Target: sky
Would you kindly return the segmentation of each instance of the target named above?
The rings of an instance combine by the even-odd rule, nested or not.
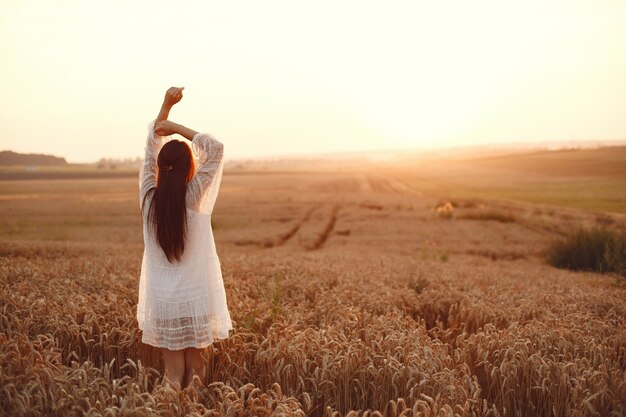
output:
[[[626,140],[626,3],[622,0],[578,0],[316,1],[156,1],[0,0],[0,149],[63,156],[70,162],[94,162],[101,158],[142,157],[149,122],[155,118],[168,86],[185,86],[184,98],[171,112],[170,119],[198,131],[211,133],[224,143],[227,159],[313,153],[414,149],[526,142],[539,144],[553,141]]]

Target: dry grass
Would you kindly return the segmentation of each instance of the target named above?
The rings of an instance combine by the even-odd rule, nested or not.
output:
[[[541,247],[556,236],[551,231],[529,229],[523,222],[432,221],[432,209],[438,200],[402,193],[399,184],[380,178],[347,175],[334,185],[325,176],[289,174],[267,183],[257,175],[226,176],[215,216],[219,227],[215,230],[235,332],[207,350],[208,383],[174,394],[157,386],[163,368],[156,350],[141,343],[135,317],[138,277],[142,247],[134,180],[117,180],[111,188],[89,189],[91,182],[77,182],[65,189],[63,204],[50,195],[33,197],[37,205],[5,200],[0,208],[3,228],[13,234],[0,240],[0,414],[13,416],[144,415],[267,416],[271,415],[348,416],[617,416],[626,414],[626,290],[600,274],[553,269],[537,257],[525,255],[530,247]],[[557,211],[548,220],[554,227],[596,220],[575,213],[566,219]],[[381,200],[386,210],[372,210],[367,203]],[[273,245],[237,245],[244,238]],[[444,263],[430,254],[453,253]],[[52,221],[66,221],[65,229],[49,226]],[[505,245],[508,253],[524,254],[518,257],[500,256]],[[129,197],[120,201],[109,198],[112,192]],[[21,184],[21,194],[28,195],[30,185]],[[14,185],[0,182],[0,191]]]

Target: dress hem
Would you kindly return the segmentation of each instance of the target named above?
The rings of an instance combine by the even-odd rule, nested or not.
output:
[[[181,350],[188,348],[192,348],[201,349],[206,348],[212,345],[215,341],[224,340],[232,336],[230,333],[233,329],[232,328],[228,330],[228,335],[223,337],[213,336],[208,342],[192,343],[184,343],[175,345],[171,345],[165,344],[161,345],[157,342],[153,344],[144,340],[144,333],[142,330],[142,337],[141,342],[147,345],[157,348],[162,348],[174,351]]]

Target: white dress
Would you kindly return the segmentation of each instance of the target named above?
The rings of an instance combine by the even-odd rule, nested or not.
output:
[[[145,151],[145,161],[140,171],[139,183],[140,191],[140,207],[145,195],[148,194],[142,213],[143,222],[144,250],[139,286],[137,313],[138,326],[142,333],[142,342],[157,347],[178,350],[190,347],[205,348],[216,339],[228,338],[232,325],[227,304],[219,259],[216,251],[211,224],[211,215],[219,189],[223,167],[223,145],[209,134],[199,133],[194,136],[191,146],[196,159],[196,171],[186,190],[187,220],[187,236],[184,250],[180,263],[170,263],[156,240],[152,229],[148,228],[146,217],[158,176],[157,156],[161,148],[172,137],[164,137],[154,134],[154,121],[148,125],[148,135]]]

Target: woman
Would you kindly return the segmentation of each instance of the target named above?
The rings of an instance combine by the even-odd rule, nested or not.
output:
[[[223,145],[211,135],[198,132],[167,120],[171,107],[182,99],[183,88],[172,87],[166,92],[163,104],[156,120],[149,124],[144,164],[140,173],[140,206],[143,220],[144,250],[139,287],[137,314],[139,328],[142,332],[142,342],[161,349],[164,365],[163,385],[179,390],[189,385],[196,374],[205,384],[206,368],[201,352],[215,340],[228,337],[232,326],[228,310],[220,266],[211,229],[211,214],[219,189],[223,167]],[[183,141],[173,140],[169,136],[176,133],[191,141],[191,147]],[[198,157],[196,166],[191,148]]]

